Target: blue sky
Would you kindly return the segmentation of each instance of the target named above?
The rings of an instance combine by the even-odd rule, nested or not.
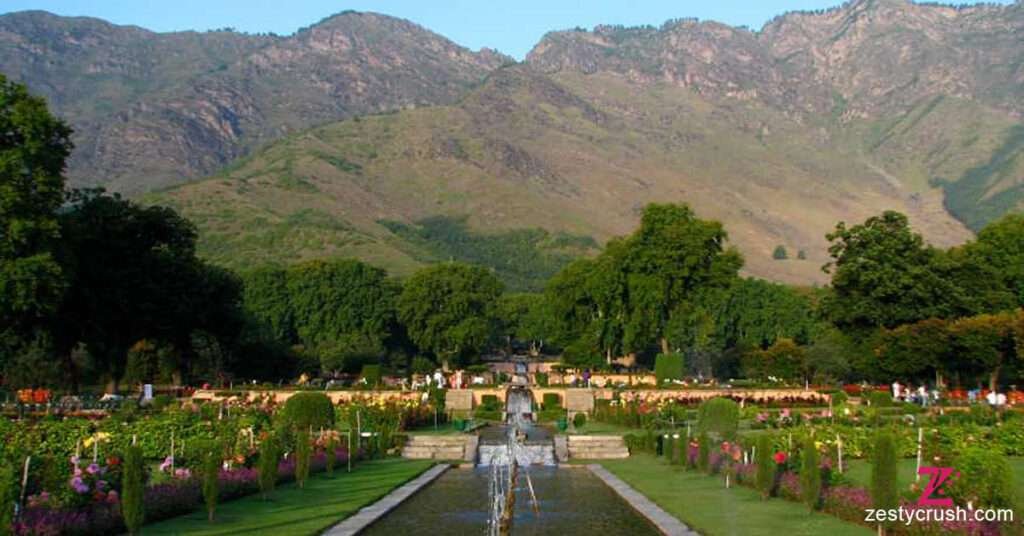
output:
[[[4,0],[0,8],[3,12],[36,9],[46,10],[62,15],[78,15],[98,17],[120,24],[132,24],[159,31],[198,30],[232,27],[242,31],[290,34],[327,16],[345,10],[374,11],[408,19],[473,49],[488,46],[521,59],[546,31],[580,26],[590,28],[597,24],[658,25],[670,18],[695,17],[758,29],[769,19],[786,11],[824,8],[839,4],[841,0],[514,0],[165,0]]]

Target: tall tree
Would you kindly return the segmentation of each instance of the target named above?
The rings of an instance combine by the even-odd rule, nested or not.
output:
[[[232,273],[201,262],[195,255],[195,230],[191,224],[167,207],[143,207],[114,195],[105,195],[99,191],[72,192],[67,208],[60,215],[61,243],[60,262],[71,283],[54,319],[61,329],[53,329],[62,355],[70,355],[70,349],[80,342],[84,343],[115,389],[124,372],[128,349],[139,340],[151,339],[172,344],[185,362],[177,364],[180,373],[194,356],[193,337],[198,332],[205,332],[224,345],[230,344],[241,327],[240,297],[241,283]],[[73,377],[77,372],[72,361],[67,360],[68,373]]]
[[[1016,306],[1024,306],[1024,214],[1009,214],[988,225],[979,232],[977,240],[966,245],[963,249],[966,255],[974,260],[973,265],[988,268],[989,272],[982,278],[974,277],[974,281],[990,281],[994,279],[1014,298]]]
[[[651,204],[645,208],[639,229],[626,240],[624,262],[629,300],[629,318],[634,348],[647,341],[657,341],[662,353],[671,353],[671,345],[667,325],[683,304],[693,300],[700,289],[726,286],[732,283],[742,265],[742,258],[735,249],[726,249],[727,234],[719,222],[699,220],[687,205]]]
[[[832,275],[833,293],[824,300],[823,307],[827,315],[838,327],[849,330],[867,330],[879,327],[889,328],[931,317],[946,318],[962,312],[956,298],[961,294],[953,283],[942,275],[936,268],[937,251],[925,245],[921,236],[910,229],[907,217],[895,211],[886,211],[882,215],[871,217],[863,223],[849,228],[841,221],[827,237],[832,243],[829,250],[833,260],[823,268]]]
[[[498,303],[498,316],[501,326],[501,343],[510,346],[512,341],[520,341],[529,345],[530,354],[535,356],[539,354],[547,341],[551,338],[550,317],[548,303],[543,294],[527,293],[503,294]]]
[[[355,260],[313,261],[290,267],[287,272],[287,292],[288,306],[297,335],[304,345],[316,352],[324,369],[333,371],[357,369],[364,361],[383,358],[385,342],[394,333],[395,305],[399,288],[387,276],[385,271]],[[279,316],[284,305],[274,300],[274,309],[263,310],[269,315]]]
[[[1014,327],[1018,320],[1018,314],[1008,313],[985,314],[959,319],[950,325],[950,338],[952,349],[960,360],[959,364],[969,371],[988,374],[990,390],[997,391],[1000,374],[1005,367],[1011,364],[1011,360],[1017,357],[1014,341]]]
[[[420,348],[431,353],[443,361],[454,360],[462,364],[477,356],[493,331],[497,301],[504,288],[499,279],[486,268],[455,263],[447,263],[422,269],[407,280],[398,301],[398,315],[412,341]]]
[[[876,350],[878,368],[891,378],[919,378],[927,374],[933,374],[938,384],[943,383],[943,376],[949,372],[953,366],[950,348],[950,329],[949,322],[941,319],[927,319],[916,323],[903,325],[891,330],[884,330],[879,339],[880,345]]]
[[[0,340],[9,349],[35,336],[29,334],[39,322],[56,308],[66,284],[62,272],[53,255],[53,248],[59,233],[56,213],[63,200],[65,162],[72,149],[71,130],[66,124],[49,113],[44,99],[30,96],[25,86],[10,82],[0,74]]]

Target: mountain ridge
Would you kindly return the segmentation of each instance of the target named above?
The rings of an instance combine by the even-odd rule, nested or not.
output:
[[[385,265],[400,275],[471,243],[487,252],[495,240],[529,229],[599,243],[634,228],[641,207],[648,202],[690,202],[701,216],[723,221],[748,261],[747,274],[794,283],[825,283],[826,235],[839,220],[859,221],[884,209],[902,210],[931,243],[942,246],[958,245],[999,215],[1024,208],[1024,3],[962,7],[917,4],[900,0],[856,0],[828,10],[786,13],[767,22],[759,31],[696,19],[674,19],[656,27],[604,26],[546,33],[521,64],[491,50],[471,51],[410,22],[371,13],[340,13],[288,36],[251,36],[253,41],[234,41],[230,34],[202,36],[220,48],[197,50],[195,35],[181,37],[173,54],[115,54],[98,62],[88,52],[103,43],[87,27],[53,41],[80,55],[54,52],[23,56],[46,63],[49,54],[100,73],[54,70],[80,77],[84,84],[45,88],[60,77],[37,76],[29,87],[56,94],[58,111],[77,101],[69,117],[80,130],[80,153],[71,170],[74,185],[90,174],[116,177],[108,185],[140,195],[148,202],[172,204],[199,225],[203,256],[234,267],[328,256],[355,256]],[[10,59],[19,39],[0,15],[0,73],[15,64],[27,76],[48,70]],[[774,261],[770,255],[779,244],[808,260]],[[192,76],[179,76],[181,63],[194,66]],[[530,281],[534,275],[511,274],[509,280]],[[118,113],[104,115],[103,102]]]

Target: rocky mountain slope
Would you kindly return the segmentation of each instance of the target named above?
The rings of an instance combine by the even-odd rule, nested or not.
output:
[[[130,193],[145,191],[209,174],[266,142],[304,128],[357,115],[451,102],[509,58],[490,51],[472,52],[405,20],[375,14],[346,12],[324,20],[289,37],[243,35],[232,31],[156,33],[133,27],[117,26],[96,19],[59,17],[43,12],[21,12],[0,16],[0,71],[47,97],[58,112],[70,119],[78,134],[70,174],[75,185],[98,184]]]
[[[797,283],[822,283],[826,233],[840,220],[857,221],[888,208],[904,211],[933,244],[946,246],[963,242],[987,222],[1024,204],[1024,3],[956,8],[894,0],[856,0],[828,11],[783,14],[758,31],[681,18],[657,28],[602,27],[549,33],[519,66],[491,52],[471,53],[403,21],[367,14],[343,14],[287,38],[203,34],[201,38],[224,44],[202,54],[182,45],[179,62],[213,67],[182,82],[153,83],[178,67],[170,59],[121,67],[126,72],[148,69],[135,85],[99,77],[77,89],[43,89],[78,103],[117,98],[137,103],[120,123],[81,103],[75,124],[96,120],[100,134],[85,130],[82,139],[111,140],[111,149],[80,156],[74,171],[117,169],[115,186],[138,192],[233,162],[214,176],[146,196],[148,201],[173,204],[200,225],[203,255],[234,266],[353,254],[403,274],[424,263],[450,258],[485,259],[521,288],[541,279],[521,259],[536,256],[549,268],[635,226],[640,207],[651,201],[689,202],[703,216],[722,220],[747,259],[747,273]],[[0,72],[10,63],[3,20],[0,16]],[[790,259],[778,262],[770,256],[777,245],[786,246]],[[66,69],[88,69],[89,62],[74,61]],[[220,56],[243,57],[218,68]],[[159,175],[156,169],[188,171]],[[42,51],[39,59],[64,54]]]

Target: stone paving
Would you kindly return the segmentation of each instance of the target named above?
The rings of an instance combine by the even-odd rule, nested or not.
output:
[[[374,503],[361,509],[359,512],[324,532],[324,536],[353,536],[385,515],[422,488],[434,480],[450,467],[446,464],[441,464],[433,467]]]
[[[664,534],[670,536],[699,536],[699,533],[692,530],[676,518],[665,511],[639,492],[600,465],[592,464],[587,466],[594,474],[602,480],[630,505],[645,517]]]

